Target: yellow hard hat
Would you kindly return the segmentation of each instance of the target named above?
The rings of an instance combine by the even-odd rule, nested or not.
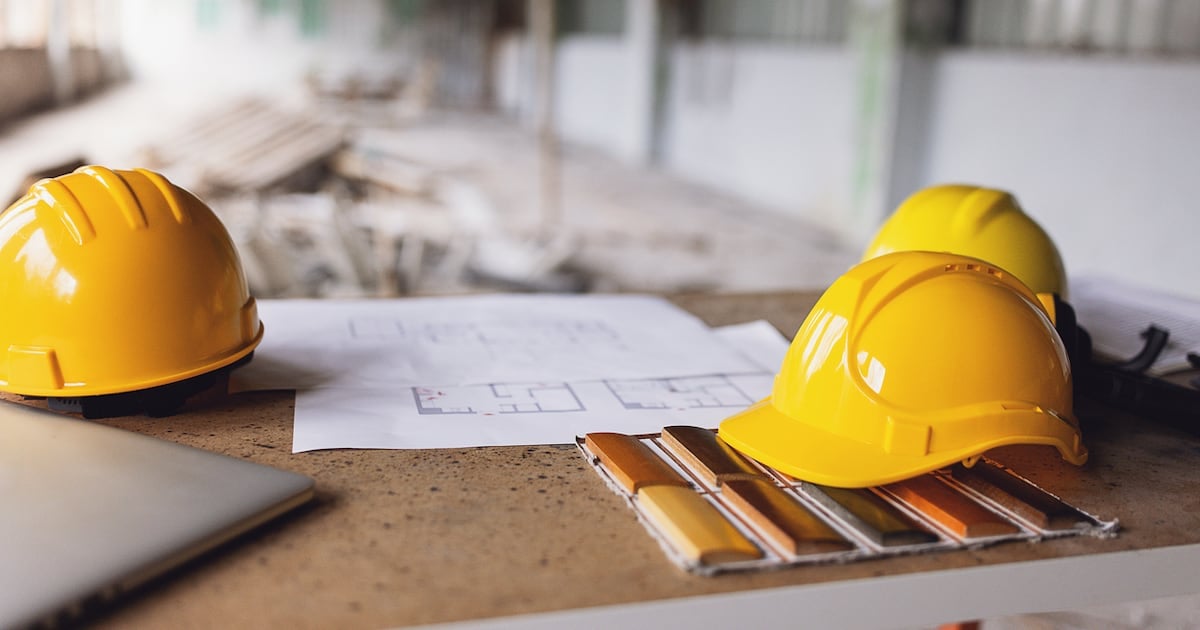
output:
[[[40,181],[0,216],[0,346],[7,351],[0,368],[0,391],[56,398],[84,397],[136,391],[177,382],[234,364],[251,353],[264,333],[236,249],[221,222],[203,202],[155,173],[144,170],[115,171],[92,165],[60,177]]]
[[[880,228],[863,255],[863,261],[896,251],[917,250],[950,252],[982,259],[1009,271],[1038,293],[1067,295],[1067,283],[1063,263],[1055,244],[1044,230],[1024,212],[1014,196],[1005,191],[969,185],[939,185],[923,189],[906,199]]]
[[[981,260],[947,253],[899,252],[861,263],[835,281],[808,315],[791,344],[770,396],[720,423],[719,434],[730,445],[749,456],[786,473],[815,483],[844,487],[862,487],[898,481],[960,461],[972,465],[985,450],[1008,444],[1051,444],[1070,462],[1081,466],[1087,456],[1073,411],[1070,365],[1062,343],[1038,297],[1004,271]]]

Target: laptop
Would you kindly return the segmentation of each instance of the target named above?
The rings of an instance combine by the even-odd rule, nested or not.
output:
[[[69,621],[89,604],[109,599],[310,500],[314,482],[306,476],[0,400],[0,629]]]

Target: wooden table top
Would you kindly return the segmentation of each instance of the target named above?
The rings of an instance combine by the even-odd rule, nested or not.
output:
[[[1080,537],[851,563],[704,577],[687,574],[671,564],[622,499],[609,490],[574,445],[407,450],[331,450],[291,454],[294,396],[290,391],[199,397],[178,415],[167,418],[128,417],[105,420],[107,424],[309,475],[317,481],[317,497],[310,505],[213,551],[126,597],[94,621],[102,627],[305,627],[371,628],[461,620],[917,572],[1200,542],[1200,477],[1192,468],[1200,458],[1200,440],[1109,410],[1080,408],[1091,461],[1082,469],[1064,463],[1050,447],[1009,447],[990,454],[1072,503],[1106,518],[1119,517],[1122,531],[1115,539]],[[671,300],[715,326],[765,318],[790,336],[819,296],[813,292],[790,293],[674,296]]]

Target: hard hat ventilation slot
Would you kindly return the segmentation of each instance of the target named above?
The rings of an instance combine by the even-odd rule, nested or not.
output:
[[[945,272],[955,272],[962,271],[982,273],[998,278],[1004,278],[1004,273],[1000,270],[992,266],[976,263],[953,263],[944,265]]]
[[[1028,403],[1002,403],[1001,408],[1005,411],[1031,411],[1037,413],[1045,413],[1044,409],[1037,405]]]

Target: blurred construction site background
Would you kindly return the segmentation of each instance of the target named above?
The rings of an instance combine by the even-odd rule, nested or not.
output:
[[[13,200],[35,181],[88,163],[157,169],[206,200],[224,220],[240,250],[252,289],[260,298],[400,296],[487,291],[750,291],[823,288],[857,260],[870,235],[906,195],[934,183],[971,183],[1011,190],[1056,241],[1072,276],[1096,274],[1200,298],[1193,250],[1200,231],[1200,3],[1193,0],[0,0],[0,193]],[[1187,628],[1200,597],[989,622],[988,628]]]
[[[1200,2],[1172,0],[0,0],[0,190],[16,196],[33,180],[85,163],[156,168],[209,202],[230,228],[259,297],[356,297],[494,290],[567,291],[744,291],[823,287],[854,262],[870,234],[903,198],[926,184],[961,181],[1009,189],[1057,241],[1072,275],[1101,274],[1190,295],[1200,295],[1190,251],[1200,228],[1199,198]]]

